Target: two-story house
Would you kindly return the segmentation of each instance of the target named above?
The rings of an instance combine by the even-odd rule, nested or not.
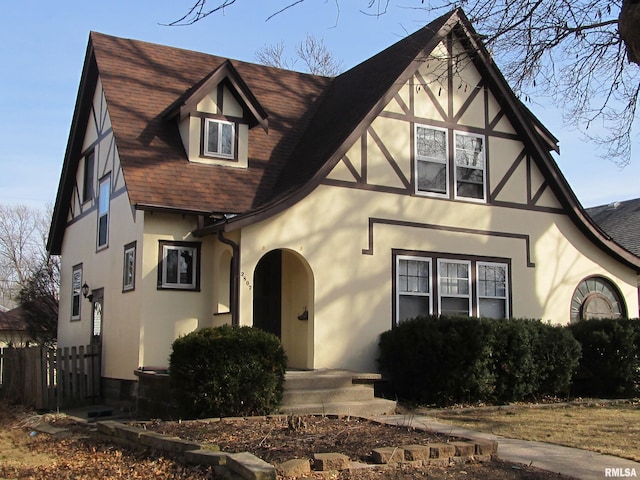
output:
[[[379,335],[405,319],[420,314],[539,318],[562,324],[597,315],[623,316],[638,311],[636,281],[640,260],[605,237],[584,212],[549,152],[558,150],[557,141],[515,97],[462,11],[456,9],[335,78],[310,75],[92,32],[90,36],[51,227],[49,251],[62,255],[59,331],[60,346],[103,343],[103,377],[108,395],[126,395],[135,383],[135,368],[167,365],[173,339],[196,329],[226,323],[256,326],[279,335],[292,369],[336,368],[375,371]]]

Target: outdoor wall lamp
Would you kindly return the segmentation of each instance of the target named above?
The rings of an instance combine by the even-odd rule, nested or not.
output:
[[[299,315],[297,317],[298,320],[308,320],[308,311],[306,306],[305,305],[303,313]]]
[[[85,282],[82,286],[81,288],[83,296],[91,302],[93,297],[92,293],[91,295],[90,293],[90,289],[89,285]]]

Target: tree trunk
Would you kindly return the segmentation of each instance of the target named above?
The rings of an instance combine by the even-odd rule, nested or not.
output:
[[[640,65],[640,0],[623,0],[623,2],[618,21],[618,26],[620,35],[627,49],[627,57],[629,61]]]

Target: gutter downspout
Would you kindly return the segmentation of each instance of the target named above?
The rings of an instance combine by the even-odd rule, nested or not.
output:
[[[232,277],[230,296],[231,308],[230,307],[231,315],[231,321],[233,326],[239,326],[239,291],[240,269],[240,252],[239,245],[235,242],[225,237],[223,230],[218,230],[218,240],[223,243],[232,247],[231,277]]]

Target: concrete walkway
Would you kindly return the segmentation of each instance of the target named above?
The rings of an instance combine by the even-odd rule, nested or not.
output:
[[[426,416],[404,415],[386,415],[371,418],[377,421],[383,423],[421,428],[450,436],[456,436],[472,439],[487,439],[499,441],[498,455],[501,460],[528,465],[545,470],[586,480],[600,480],[608,478],[640,478],[640,463],[608,455],[604,455],[575,448],[561,446],[540,442],[517,440],[491,434],[482,433],[440,422],[434,418]]]

